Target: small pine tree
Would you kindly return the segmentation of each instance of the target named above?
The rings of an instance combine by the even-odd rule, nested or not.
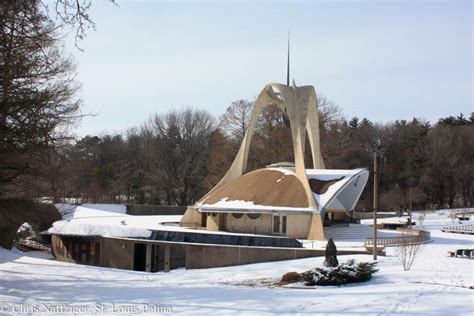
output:
[[[337,249],[335,244],[331,237],[326,246],[325,254],[325,258],[324,265],[328,267],[337,267],[339,263],[337,257]]]

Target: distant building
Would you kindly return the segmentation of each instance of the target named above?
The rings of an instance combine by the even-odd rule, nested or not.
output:
[[[350,215],[360,197],[368,179],[369,173],[366,169],[342,170],[325,169],[320,150],[319,121],[316,92],[312,86],[296,87],[293,82],[293,86],[278,84],[268,84],[262,91],[257,99],[255,107],[251,117],[249,126],[232,166],[217,185],[194,205],[188,208],[180,223],[183,226],[218,231],[286,236],[294,238],[318,240],[325,239],[323,226],[343,223],[350,221]],[[259,114],[267,105],[275,105],[287,112],[290,122],[294,151],[295,163],[280,163],[246,173],[246,168],[250,144]],[[313,165],[313,169],[306,169],[304,159],[306,134],[310,143]]]

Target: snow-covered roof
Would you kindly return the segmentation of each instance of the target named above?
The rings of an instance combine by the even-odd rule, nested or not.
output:
[[[320,211],[324,209],[339,210],[344,210],[351,211],[355,206],[360,197],[368,179],[369,173],[366,169],[341,170],[337,169],[307,169],[306,174],[313,192],[313,195],[318,205]],[[317,183],[322,190],[320,191],[315,189]]]
[[[332,179],[337,176],[351,176],[356,174],[365,169],[359,168],[355,169],[306,169],[306,173],[309,179],[310,178],[317,178],[321,179],[328,180]]]
[[[51,234],[79,236],[97,236],[127,238],[147,238],[151,237],[152,231],[168,231],[191,232],[197,232],[201,234],[209,234],[242,235],[255,236],[255,234],[247,234],[218,231],[200,230],[179,226],[178,223],[181,219],[182,215],[142,216],[120,214],[121,205],[113,204],[106,206],[102,204],[91,204],[79,206],[64,204],[58,204],[57,207],[69,210],[68,214],[68,218],[55,222],[52,227],[47,232]]]
[[[55,206],[64,219],[69,219],[82,217],[115,216],[121,216],[126,214],[127,210],[126,205],[120,204],[84,204],[78,205],[62,203],[57,203]]]
[[[180,222],[182,215],[144,216],[135,216],[125,214],[125,206],[116,204],[85,204],[80,206],[76,206],[64,204],[59,204],[55,206],[60,210],[69,210],[63,218],[63,220],[56,221],[48,231],[50,234],[69,235],[92,236],[127,237],[140,238],[149,238],[154,230],[158,230],[165,226],[163,224],[171,222]]]

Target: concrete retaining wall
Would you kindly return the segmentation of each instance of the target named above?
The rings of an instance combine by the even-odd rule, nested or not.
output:
[[[232,246],[210,245],[188,245],[186,253],[186,269],[195,269],[219,267],[265,262],[277,261],[294,259],[320,256],[324,256],[324,250],[306,249],[278,248],[254,247]]]
[[[147,254],[147,271],[160,271],[179,268],[198,269],[220,267],[303,258],[324,256],[324,250],[299,248],[285,248],[246,246],[224,245],[162,241],[141,239],[98,237],[62,236],[53,235],[53,250],[57,260],[92,265],[130,270],[134,270],[135,244],[141,244],[146,245],[147,251],[153,246],[158,246],[159,252],[157,269],[149,270],[149,262],[150,258]],[[338,255],[349,254],[367,254],[367,251],[338,251]],[[84,246],[84,242],[94,243],[96,250],[92,253],[89,246]]]
[[[127,242],[131,240],[135,243],[152,244],[158,245],[163,249],[170,246],[176,252],[180,252],[180,256],[173,258],[173,250],[170,259],[170,263],[171,269],[182,267],[189,269],[196,269],[220,267],[248,264],[254,263],[287,260],[303,258],[324,256],[325,251],[318,249],[292,248],[259,247],[226,245],[204,244],[177,242],[119,238],[107,238],[119,244],[123,241]],[[338,251],[338,255],[359,254],[368,254],[368,252],[363,250],[345,251]],[[182,250],[184,250],[185,261],[184,261]]]

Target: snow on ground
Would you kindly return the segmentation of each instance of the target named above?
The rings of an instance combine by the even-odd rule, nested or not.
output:
[[[464,221],[462,222],[456,219],[451,219],[450,217],[452,213],[462,213],[467,211],[472,213],[474,209],[441,209],[443,210],[429,211],[414,211],[412,215],[412,221],[416,223],[415,228],[440,229],[444,227],[456,224],[466,223],[472,223],[474,220],[468,221]],[[404,216],[396,217],[378,218],[376,223],[407,223],[409,217],[405,215]],[[365,219],[361,220],[361,224],[371,225],[373,223],[373,219]],[[422,225],[420,225],[420,216],[424,216],[424,221]]]
[[[448,216],[432,213],[425,220],[425,228],[431,230],[433,242],[425,245],[410,271],[404,272],[393,248],[388,248],[388,256],[379,258],[379,271],[370,282],[339,287],[334,286],[305,289],[273,288],[259,285],[259,280],[275,281],[288,271],[304,271],[323,264],[322,257],[220,268],[196,270],[175,269],[169,273],[149,273],[79,265],[38,258],[35,253],[21,253],[0,249],[0,312],[6,313],[15,306],[39,306],[43,304],[74,304],[88,307],[90,312],[94,312],[95,304],[103,304],[104,311],[121,311],[132,304],[138,308],[144,303],[170,307],[173,313],[207,315],[238,314],[243,315],[266,314],[406,314],[470,315],[474,309],[474,291],[465,287],[474,286],[474,260],[447,257],[447,252],[460,248],[474,248],[474,236],[440,232],[439,227],[452,223]],[[369,261],[373,258],[368,255],[339,256],[340,262],[352,258],[362,261]]]

